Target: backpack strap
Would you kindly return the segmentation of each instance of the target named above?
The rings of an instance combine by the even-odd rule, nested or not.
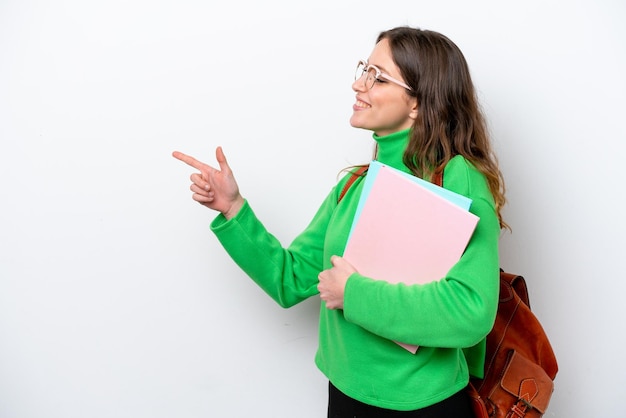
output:
[[[343,199],[343,198],[346,193],[352,185],[358,178],[363,176],[367,171],[369,167],[369,165],[362,165],[364,166],[359,166],[359,167],[356,171],[352,172],[350,177],[344,186],[338,198],[337,204],[338,203]]]
[[[441,187],[443,187],[443,169],[441,169],[433,173],[431,181],[432,183]]]

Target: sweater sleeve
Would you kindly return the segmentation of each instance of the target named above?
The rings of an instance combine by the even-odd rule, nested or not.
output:
[[[290,307],[317,293],[318,276],[323,267],[323,254],[324,236],[329,217],[332,215],[333,203],[337,193],[333,190],[322,204],[306,229],[296,237],[288,247],[284,248],[278,239],[268,231],[256,216],[247,201],[235,217],[227,221],[220,213],[211,224],[211,229],[236,264],[282,307]]]
[[[347,320],[360,326],[375,334],[392,340],[420,346],[465,348],[480,343],[492,327],[497,308],[499,267],[498,242],[500,228],[492,199],[483,176],[462,160],[452,160],[446,168],[445,176],[447,188],[472,198],[471,212],[481,218],[462,256],[443,279],[420,285],[392,284],[378,278],[368,278],[357,273],[352,275],[347,282],[344,299],[344,315]]]

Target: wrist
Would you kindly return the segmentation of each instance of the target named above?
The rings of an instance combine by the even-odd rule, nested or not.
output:
[[[244,201],[243,197],[239,196],[238,197],[233,203],[227,211],[223,212],[224,217],[228,220],[229,220],[236,216],[237,214],[243,206],[244,205]]]

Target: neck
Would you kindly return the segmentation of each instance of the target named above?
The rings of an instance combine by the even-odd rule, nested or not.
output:
[[[406,129],[384,136],[379,136],[373,133],[373,138],[378,144],[376,156],[376,160],[382,163],[400,170],[410,173],[410,170],[405,165],[402,160],[404,152],[408,145],[410,134],[410,129]]]

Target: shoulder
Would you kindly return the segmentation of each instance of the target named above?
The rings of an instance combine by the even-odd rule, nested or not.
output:
[[[444,178],[443,182],[445,188],[468,197],[474,200],[481,199],[485,199],[491,203],[493,200],[485,175],[481,172],[469,161],[462,156],[458,155],[450,160],[446,165],[444,171]]]

